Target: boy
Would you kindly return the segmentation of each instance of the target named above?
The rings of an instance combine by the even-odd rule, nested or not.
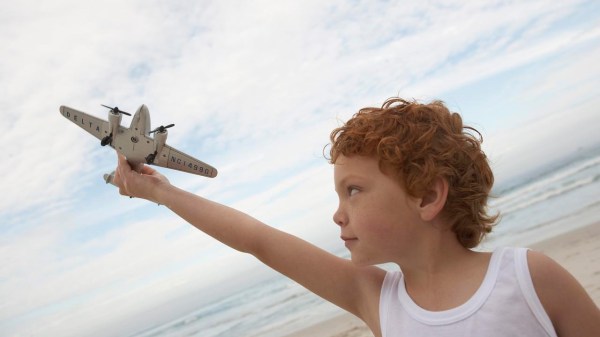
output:
[[[394,98],[386,101],[381,108],[364,108],[343,126],[332,131],[330,154],[339,206],[332,218],[341,230],[341,238],[351,253],[351,261],[336,257],[298,238],[268,226],[241,212],[205,199],[172,186],[164,176],[147,166],[139,174],[131,170],[125,158],[120,156],[115,178],[121,194],[143,198],[165,205],[192,225],[233,248],[253,255],[267,265],[299,283],[316,294],[361,318],[376,336],[600,336],[600,311],[576,280],[556,263],[542,254],[522,249],[499,249],[492,253],[471,251],[491,229],[497,217],[486,214],[487,199],[493,183],[493,176],[478,139],[465,130],[477,131],[462,124],[461,116],[450,112],[440,101],[424,104]],[[387,272],[373,265],[388,262],[399,264],[401,271]]]

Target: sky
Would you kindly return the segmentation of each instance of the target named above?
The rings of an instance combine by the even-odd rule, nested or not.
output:
[[[331,219],[338,202],[332,184],[332,168],[322,156],[331,131],[364,106],[380,106],[386,98],[396,96],[423,101],[441,99],[484,135],[483,145],[501,186],[600,144],[600,63],[600,4],[596,1],[219,1],[122,1],[26,0],[0,3],[0,149],[4,157],[0,172],[3,192],[0,196],[0,336],[124,336],[144,328],[148,322],[169,321],[217,297],[243,288],[251,281],[273,274],[249,256],[236,252],[200,232],[161,206],[120,196],[114,187],[104,184],[101,176],[115,168],[116,154],[59,115],[59,106],[66,105],[106,119],[105,103],[133,113],[142,104],[149,106],[153,127],[173,123],[167,143],[218,168],[219,174],[214,180],[162,169],[174,185],[239,209],[271,225],[301,237],[332,252],[342,247],[339,230]]]

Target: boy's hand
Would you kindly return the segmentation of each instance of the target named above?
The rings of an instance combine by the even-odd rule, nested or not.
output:
[[[142,165],[141,171],[139,173],[133,170],[125,157],[117,152],[118,160],[118,165],[115,171],[114,182],[119,188],[120,195],[141,198],[149,200],[160,204],[157,193],[160,186],[171,185],[167,178],[152,168],[146,165]]]

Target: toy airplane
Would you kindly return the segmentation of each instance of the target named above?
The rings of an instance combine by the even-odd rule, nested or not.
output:
[[[168,133],[167,129],[175,125],[162,126],[150,131],[150,117],[148,108],[144,105],[140,106],[134,115],[129,128],[119,125],[123,114],[131,116],[129,113],[122,111],[117,107],[102,105],[110,110],[108,114],[108,122],[78,110],[65,106],[60,106],[60,113],[66,118],[100,140],[100,146],[109,145],[125,156],[133,169],[139,172],[144,164],[150,164],[168,168],[212,178],[217,175],[217,169],[203,162],[173,148],[165,143]],[[104,182],[113,184],[114,172],[104,175]]]

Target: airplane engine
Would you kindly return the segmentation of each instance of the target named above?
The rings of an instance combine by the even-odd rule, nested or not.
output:
[[[156,157],[162,150],[165,144],[167,137],[168,133],[167,129],[174,126],[174,123],[166,126],[161,126],[149,132],[150,134],[154,133],[154,152],[149,154],[145,159],[147,164],[153,164]]]
[[[166,129],[165,131],[161,132],[156,132],[154,138],[155,154],[157,154],[161,152],[167,138],[168,132]]]
[[[122,117],[121,113],[117,110],[116,112],[112,110],[111,110],[108,115],[108,122],[109,126],[110,134],[102,138],[101,143],[102,146],[107,146],[105,145],[112,144],[113,138],[117,136],[118,127],[120,126],[120,122]],[[114,108],[117,109],[119,108]]]
[[[109,112],[108,116],[109,128],[112,136],[116,136],[118,128],[120,125],[121,120],[122,116],[120,113]]]

